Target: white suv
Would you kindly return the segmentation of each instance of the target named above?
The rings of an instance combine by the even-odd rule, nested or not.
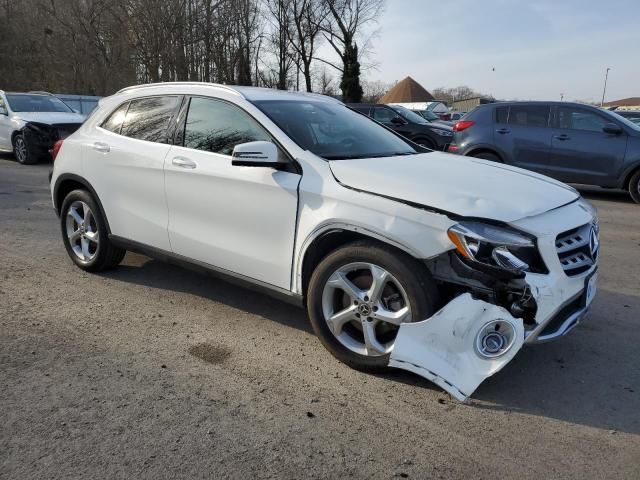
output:
[[[460,400],[467,398],[483,380],[507,364],[524,344],[554,339],[568,332],[586,314],[595,294],[599,227],[594,209],[572,188],[540,175],[487,161],[430,151],[326,96],[197,83],[170,83],[127,88],[101,101],[97,109],[76,133],[56,145],[51,185],[53,204],[59,214],[64,244],[72,260],[83,270],[97,271],[118,265],[127,249],[181,264],[196,266],[306,306],[314,331],[328,350],[340,360],[360,370],[380,370],[390,366],[407,369],[432,380]]]

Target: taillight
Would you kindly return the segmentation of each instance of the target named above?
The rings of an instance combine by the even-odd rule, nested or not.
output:
[[[474,125],[476,123],[473,121],[458,121],[453,127],[453,131],[455,132],[459,132],[467,129]]]
[[[63,140],[59,140],[54,143],[51,153],[52,159],[54,162],[56,158],[63,143]]]
[[[453,144],[449,144],[447,150],[450,153],[458,153],[458,149],[459,150],[457,145],[452,143]]]

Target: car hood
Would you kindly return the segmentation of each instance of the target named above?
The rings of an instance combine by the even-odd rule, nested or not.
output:
[[[50,124],[82,123],[86,117],[81,114],[70,112],[15,112],[14,118],[22,120],[26,122],[37,122],[52,125]]]
[[[579,194],[571,187],[542,175],[521,169],[479,159],[435,152],[415,155],[351,160],[333,160],[328,163],[336,179],[344,186],[386,197],[408,202],[459,216],[485,218],[505,222],[512,222],[526,217],[533,216],[570,203],[579,198]]]

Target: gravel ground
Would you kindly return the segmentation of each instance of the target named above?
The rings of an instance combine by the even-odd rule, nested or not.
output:
[[[561,341],[522,350],[513,362],[481,386],[468,404],[457,403],[432,383],[404,372],[375,376],[358,373],[335,361],[314,337],[304,311],[229,284],[129,253],[120,268],[102,275],[87,274],[72,265],[62,246],[57,219],[48,198],[47,174],[50,165],[20,166],[3,156],[0,169],[0,479],[61,478],[466,478],[483,479],[494,478],[640,478],[640,209],[623,194],[592,189],[583,191],[598,208],[601,216],[602,250],[599,291],[590,317]]]

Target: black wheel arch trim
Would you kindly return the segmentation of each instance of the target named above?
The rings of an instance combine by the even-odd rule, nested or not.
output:
[[[618,184],[619,188],[623,189],[627,189],[630,181],[632,177],[636,172],[640,170],[640,159],[631,163],[623,172],[619,179]]]
[[[60,187],[67,181],[72,181],[80,184],[88,190],[96,202],[100,210],[100,212],[105,223],[108,233],[111,234],[108,218],[106,214],[100,199],[96,191],[88,180],[78,175],[69,173],[65,173],[57,177],[53,189],[53,204],[57,215],[60,216],[60,210],[62,202],[58,202],[58,195]]]
[[[476,153],[484,151],[491,153],[497,156],[502,162],[506,163],[505,156],[499,150],[495,145],[475,145],[470,149],[463,154],[466,156],[473,157]]]

